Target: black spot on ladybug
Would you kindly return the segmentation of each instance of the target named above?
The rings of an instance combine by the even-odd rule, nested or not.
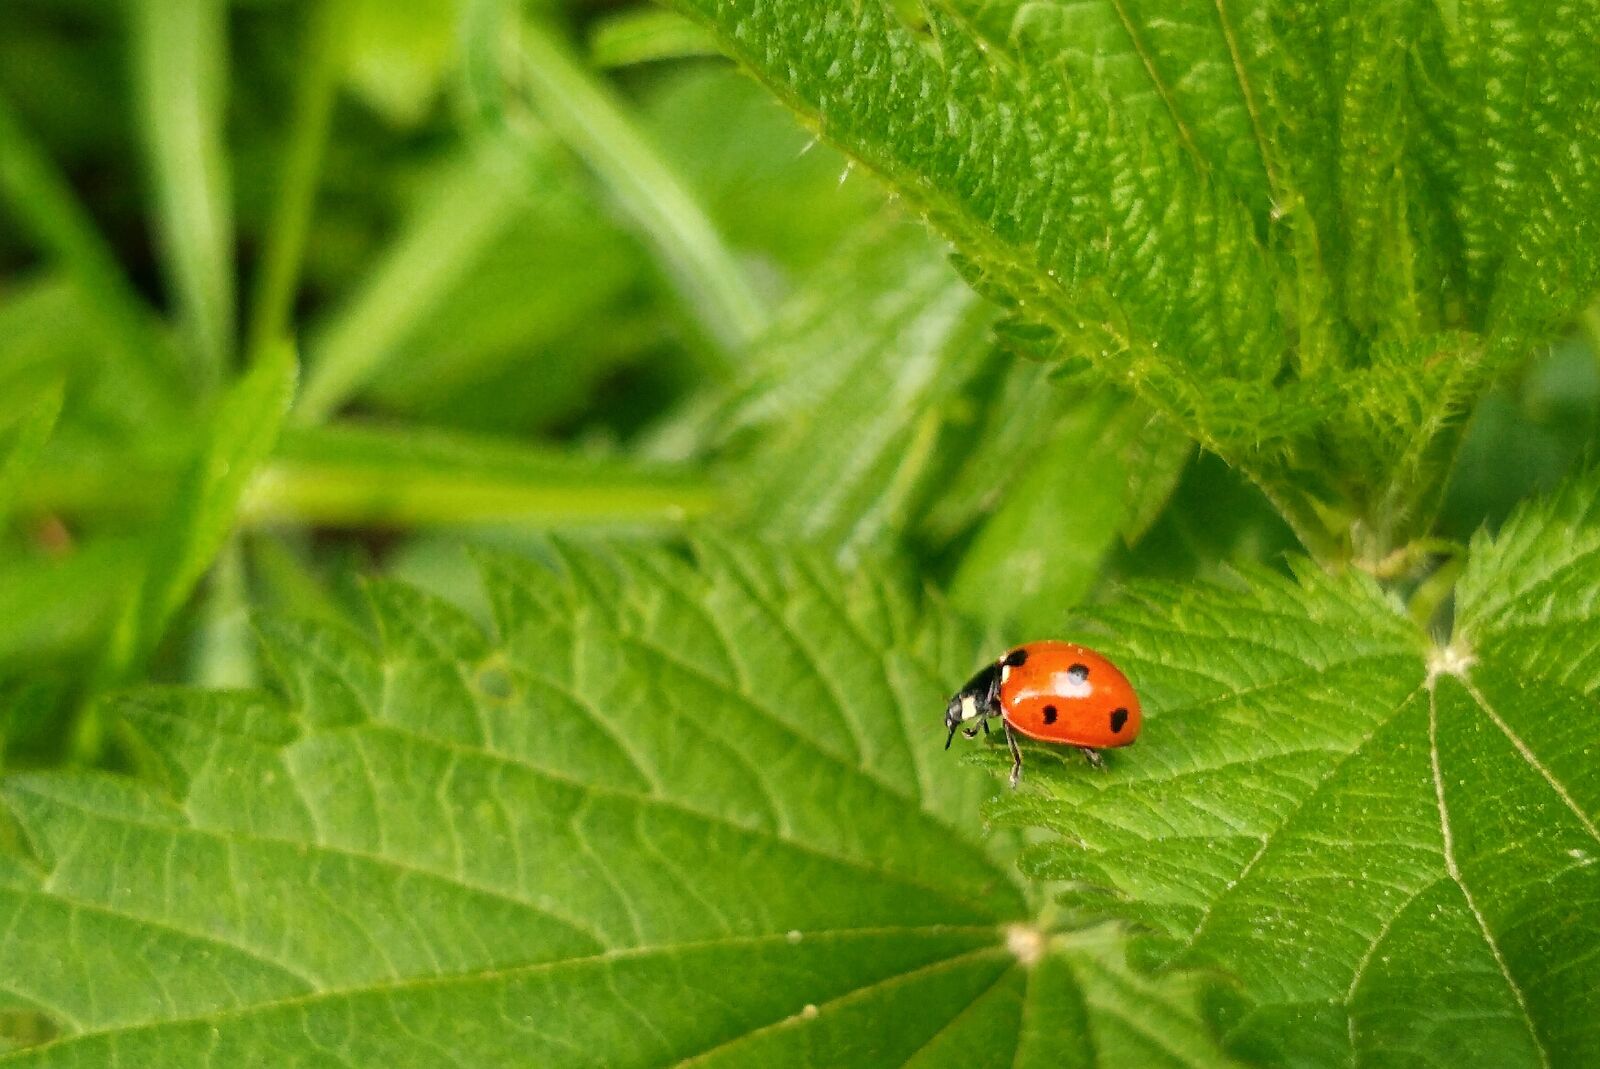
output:
[[[1004,659],[1003,663],[1008,666],[1015,667],[1023,666],[1028,658],[1027,650],[1019,648],[1008,653]]]
[[[1089,668],[1081,663],[1077,663],[1070,666],[1068,670],[1068,675],[1072,677],[1074,681],[1080,683],[1087,679],[1089,675]]]
[[[1129,716],[1129,711],[1125,708],[1119,707],[1111,712],[1110,717],[1110,727],[1113,734],[1120,733],[1124,726]]]
[[[1058,711],[1056,705],[1046,705],[1043,710],[1043,716],[1045,724],[1052,724],[1056,722],[1058,715]]]

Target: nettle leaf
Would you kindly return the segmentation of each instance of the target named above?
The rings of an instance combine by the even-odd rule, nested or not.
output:
[[[1447,645],[1432,645],[1372,579],[1300,569],[1293,579],[1253,570],[1231,583],[1145,589],[1102,614],[1107,649],[1141,689],[1148,721],[1137,748],[1115,755],[1108,775],[1085,775],[1080,761],[1035,754],[1026,790],[991,807],[999,823],[1043,826],[1056,834],[1024,852],[1024,871],[1069,884],[1064,901],[1080,919],[1119,915],[1152,931],[1141,951],[1164,964],[1218,966],[1238,979],[1246,1004],[1228,1026],[1229,1045],[1275,1064],[1339,1065],[1402,1062],[1498,1066],[1591,1064],[1600,1058],[1600,591],[1600,479],[1590,476],[1551,502],[1524,509],[1495,538],[1479,537],[1458,590],[1455,633]]]
[[[992,339],[993,312],[951,269],[941,250],[920,227],[895,220],[843,243],[829,264],[796,293],[750,353],[739,382],[708,406],[699,432],[721,457],[740,518],[754,528],[856,556],[887,544],[910,527],[944,464],[965,450],[972,417],[970,394],[974,381],[995,368],[997,355]],[[685,426],[667,432],[683,437]]]
[[[1176,428],[1127,395],[1059,377],[1044,363],[1012,360],[994,341],[995,311],[954,273],[941,246],[915,225],[897,219],[853,235],[789,301],[750,353],[735,384],[708,391],[656,431],[652,448],[667,455],[711,454],[724,475],[729,513],[747,528],[830,549],[847,561],[909,541],[930,555],[952,557],[952,602],[980,622],[1047,634],[1090,588],[1117,536],[1135,543],[1166,505],[1192,452],[1192,442]]]
[[[1060,630],[1070,610],[1088,595],[1119,532],[1129,544],[1137,541],[1170,499],[1192,449],[1188,440],[1137,402],[1093,391],[1073,398],[1070,391],[1061,394],[1075,403],[1053,405],[1051,424],[1019,453],[992,455],[992,450],[976,449],[972,462],[988,465],[988,515],[963,556],[951,582],[950,601],[978,620],[1000,624],[1005,634],[1050,635]],[[1013,470],[1018,473],[1009,480],[1000,476]]]
[[[993,343],[994,310],[952,271],[940,246],[921,228],[896,218],[854,235],[783,307],[772,326],[750,351],[735,383],[707,390],[654,431],[651,449],[664,455],[711,454],[727,487],[725,515],[744,531],[799,540],[848,563],[897,544],[915,544],[926,558],[944,559],[951,604],[993,634],[1049,634],[1058,630],[1073,605],[1087,596],[1119,534],[1131,545],[1140,538],[1170,499],[1193,449],[1188,438],[1135,399],[1058,377],[1043,363],[1014,361]]]
[[[1574,0],[1538,12],[1483,0],[1450,5],[1148,2],[1040,4],[1006,0],[927,0],[916,20],[888,0],[817,9],[803,0],[673,0],[803,118],[879,173],[954,242],[966,277],[1008,309],[1010,339],[1119,382],[1261,483],[1311,547],[1323,551],[1324,532],[1385,547],[1426,525],[1462,414],[1494,376],[1600,289],[1600,108],[1590,46],[1600,34],[1600,3]]]
[[[993,781],[940,751],[944,692],[973,665],[972,642],[951,626],[923,626],[921,606],[881,578],[736,544],[709,544],[692,563],[659,550],[552,548],[549,565],[496,555],[481,562],[495,620],[490,634],[450,605],[391,582],[371,586],[376,638],[346,627],[269,617],[261,626],[267,659],[282,676],[282,694],[149,689],[125,700],[123,714],[146,775],[32,774],[0,779],[0,974],[0,1040],[21,1048],[0,1064],[33,1067],[110,1064],[493,1065],[1147,1065],[1224,1065],[1204,1023],[1199,975],[1136,972],[1115,927],[1056,934],[1037,921],[1005,836],[984,835],[975,808]]]

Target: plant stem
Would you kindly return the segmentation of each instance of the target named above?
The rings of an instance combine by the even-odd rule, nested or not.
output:
[[[233,354],[235,321],[234,239],[223,123],[227,12],[221,0],[149,0],[131,5],[136,87],[141,103],[141,127],[156,200],[164,265],[191,342],[197,375],[204,391],[219,387]]]
[[[638,129],[620,98],[581,65],[547,25],[532,19],[522,27],[519,75],[524,76],[540,117],[594,170],[659,254],[709,334],[725,352],[735,351],[753,337],[766,322],[766,312],[732,253],[688,187]]]
[[[336,90],[348,7],[343,0],[328,0],[311,6],[304,34],[303,59],[272,219],[267,231],[252,293],[248,350],[252,360],[274,342],[288,341],[290,312],[297,287]]]
[[[1326,568],[1332,567],[1348,558],[1350,552],[1331,531],[1306,496],[1296,489],[1279,485],[1247,465],[1240,465],[1239,469],[1257,488],[1283,519],[1307,553],[1320,565]]]
[[[715,483],[689,468],[593,459],[485,444],[476,439],[329,428],[286,432],[274,457],[265,462],[244,494],[235,520],[242,527],[302,526],[356,530],[491,526],[516,526],[539,529],[604,525],[673,527],[718,510],[721,500]],[[42,467],[18,492],[18,505],[31,512],[138,519],[157,513],[172,496],[184,453],[172,448],[144,457],[98,455]],[[409,451],[420,438],[427,455]]]
[[[627,8],[601,20],[590,37],[590,60],[596,67],[615,68],[656,61],[719,55],[714,36],[701,25],[678,13],[654,7]]]
[[[243,688],[257,685],[259,681],[254,641],[250,626],[250,601],[243,550],[236,535],[225,544],[212,567],[194,640],[189,679],[195,685],[211,688]]]
[[[322,423],[379,372],[420,320],[429,314],[478,259],[486,247],[503,232],[527,200],[519,148],[508,135],[478,144],[444,177],[423,210],[409,220],[401,234],[356,291],[325,326],[314,334],[307,348],[308,369],[293,416],[300,424]]]
[[[356,529],[409,529],[425,527],[515,526],[539,529],[599,525],[675,525],[712,512],[718,501],[713,485],[702,481],[661,481],[657,477],[598,472],[580,485],[561,481],[516,483],[467,473],[422,472],[299,461],[277,461],[266,466],[251,487],[241,507],[240,523],[261,528],[285,525]]]

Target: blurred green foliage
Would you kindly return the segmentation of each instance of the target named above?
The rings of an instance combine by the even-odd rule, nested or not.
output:
[[[891,193],[804,130],[761,89],[714,55],[706,31],[659,9],[549,3],[525,10],[484,0],[131,4],[13,0],[0,13],[0,695],[10,762],[103,758],[69,743],[100,688],[130,678],[251,681],[249,657],[217,644],[253,604],[327,612],[347,568],[391,565],[459,600],[473,597],[461,547],[476,541],[515,545],[560,528],[666,537],[707,524],[822,545],[843,561],[894,553],[988,627],[1011,635],[1046,633],[1127,578],[1212,574],[1236,561],[1278,562],[1295,539],[1247,481],[1133,400],[1014,356],[995,318]],[[1593,455],[1600,405],[1592,320],[1520,370],[1479,408],[1454,470],[1439,532],[1457,541]],[[300,388],[283,433],[219,460],[234,385],[287,344],[299,352]]]
[[[349,817],[352,738],[408,752],[372,709],[447,742],[424,776],[398,758],[371,790],[431,814],[393,856],[381,807],[338,822],[407,894],[457,819],[478,821],[486,847],[453,858],[451,896],[491,903],[465,875],[487,858],[505,897],[542,915],[553,899],[619,924],[575,959],[615,993],[610,955],[666,946],[652,1013],[690,1027],[673,1051],[711,1042],[720,1019],[678,1014],[681,935],[621,915],[666,901],[720,957],[693,980],[718,989],[725,960],[774,964],[724,1002],[816,987],[786,956],[809,924],[845,941],[837,977],[865,984],[909,909],[894,867],[914,872],[919,907],[970,880],[982,988],[933,1013],[886,1013],[906,1057],[974,1065],[1015,1000],[1015,1059],[1228,1064],[1202,1019],[1200,974],[1137,975],[1118,929],[1062,934],[1062,900],[1012,871],[1019,839],[978,819],[983,773],[957,768],[914,728],[982,649],[1122,619],[1152,712],[1199,711],[1104,782],[1029,756],[1046,791],[990,806],[989,819],[1050,828],[1029,872],[1076,873],[1086,808],[1116,809],[1113,844],[1165,873],[1118,891],[1133,913],[1182,884],[1207,918],[1332,772],[1439,676],[1456,578],[1484,592],[1526,582],[1535,617],[1543,567],[1558,570],[1585,616],[1496,676],[1516,682],[1592,658],[1592,577],[1566,566],[1595,536],[1583,490],[1555,509],[1523,504],[1600,458],[1600,308],[1570,317],[1595,274],[1592,148],[1596,100],[1582,95],[1583,37],[1555,16],[1551,32],[1474,37],[1487,3],[1405,14],[1283,5],[1271,27],[1245,17],[1242,53],[1220,3],[1168,19],[1136,5],[677,0],[704,23],[653,7],[574,0],[9,0],[0,7],[0,769],[70,768],[23,782],[72,812],[53,832],[87,841],[133,813],[136,891],[215,919],[229,911],[161,883],[222,869],[160,846],[165,786],[73,772],[129,765],[178,776],[118,718],[129,708],[222,787],[206,820],[249,822],[233,774],[255,769],[246,800],[285,799],[287,738],[318,748],[320,798]],[[1434,725],[1389,755],[1411,759],[1408,794],[1461,890]],[[470,707],[551,780],[504,833],[483,816],[503,782],[504,738],[447,738]],[[638,790],[663,829],[709,805],[678,852],[730,862],[688,879],[655,865],[653,835],[600,813]],[[1392,709],[1359,685],[1326,684],[1317,660],[1387,635],[1404,650]],[[662,783],[598,777],[569,843],[565,735],[598,727],[591,749]],[[50,1060],[58,1021],[0,982],[0,1048]],[[252,621],[276,618],[288,702],[169,689],[121,696],[139,683],[270,686]],[[0,800],[0,892],[81,903],[8,850],[25,838]],[[761,955],[719,935],[745,880],[800,907],[760,917]],[[455,928],[438,945],[500,951],[501,914],[440,899]],[[522,872],[521,845],[618,860],[627,888],[562,861]],[[1233,968],[1271,989],[1281,958],[1245,920]],[[359,1000],[383,951],[363,934],[348,966],[313,977]],[[262,930],[329,918],[310,897],[283,915],[271,892],[236,911]],[[1,915],[0,971],[60,951]],[[1103,786],[1147,782],[1208,830],[1186,836],[1150,793],[1128,807]],[[1538,814],[1545,788],[1496,795],[1479,750],[1483,807]],[[126,905],[100,846],[78,869],[89,890]],[[882,1058],[875,1039],[829,1011],[841,1050]],[[1344,1036],[1343,1020],[1259,1029],[1268,1039]],[[115,988],[133,1013],[188,1014],[146,998],[143,975]],[[62,1003],[117,1018],[121,1004],[80,983]],[[512,1042],[495,1002],[472,999],[482,1036]],[[1587,741],[1571,719],[1553,750],[1579,770]],[[924,911],[938,941],[955,938],[965,907]],[[1526,63],[1528,122],[1499,105]],[[650,721],[647,761],[611,739]],[[744,1039],[810,1042],[746,1017]],[[1588,818],[1513,735],[1515,744],[1593,836]],[[1533,722],[1553,708],[1528,690],[1512,709]],[[1566,961],[1535,948],[1530,967],[1561,979]],[[617,1028],[597,1017],[621,1051],[654,1039]],[[802,874],[839,862],[831,897]],[[140,933],[95,945],[119,965]],[[1277,109],[1264,133],[1247,74]],[[1381,887],[1360,855],[1343,884]],[[349,690],[362,712],[317,720]],[[357,1028],[377,1048],[407,1024]],[[1468,541],[1505,567],[1464,565]],[[773,1003],[783,1026],[818,1013]],[[381,889],[352,915],[391,909]]]

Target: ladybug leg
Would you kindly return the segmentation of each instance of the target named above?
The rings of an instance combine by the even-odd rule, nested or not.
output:
[[[1009,782],[1012,789],[1016,788],[1020,779],[1022,768],[1022,755],[1009,722],[1002,720],[1007,743],[1013,759]]]
[[[1103,770],[1106,766],[1103,758],[1097,750],[1090,747],[1080,747],[1081,751],[1090,765],[1095,768]]]
[[[991,733],[989,722],[990,717],[999,717],[1003,719],[1003,713],[1000,698],[1001,681],[998,671],[991,680],[985,698],[984,712],[981,721],[982,731],[988,737]],[[972,733],[976,736],[976,727]]]
[[[997,670],[992,675],[986,692],[985,703],[986,716],[999,716],[1002,712],[1000,697],[1002,684],[1001,671]]]

